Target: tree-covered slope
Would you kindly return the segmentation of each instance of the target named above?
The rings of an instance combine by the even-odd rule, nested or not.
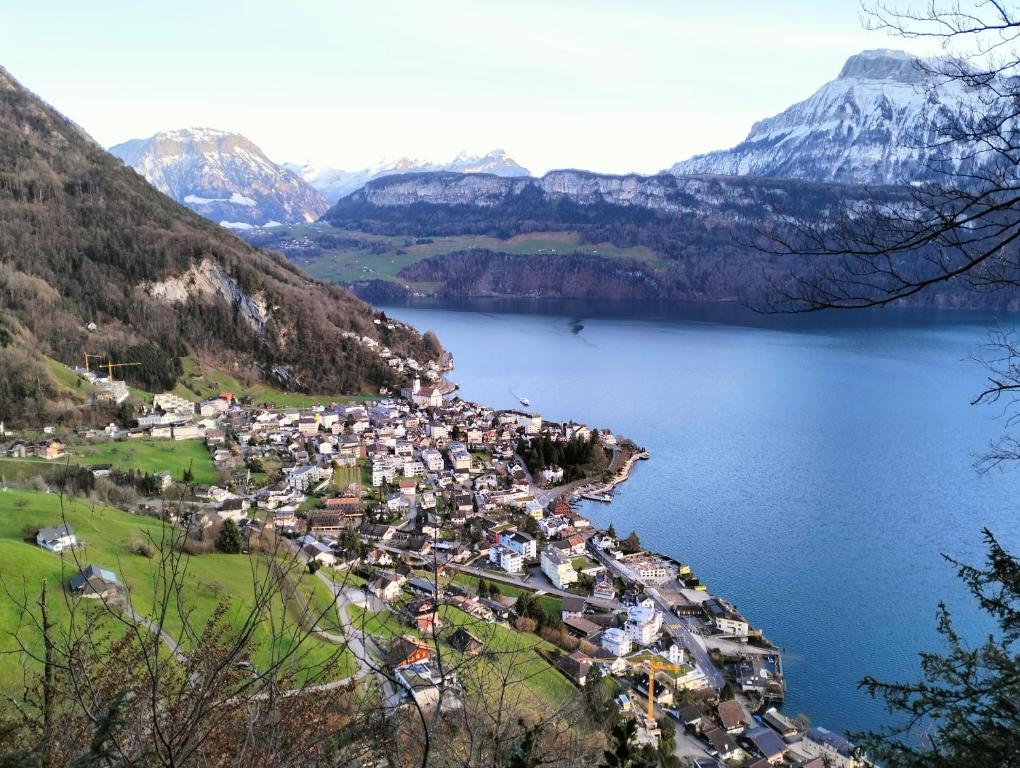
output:
[[[164,196],[106,152],[83,131],[0,69],[0,308],[0,419],[21,420],[27,410],[42,410],[56,388],[35,357],[42,353],[70,365],[80,360],[83,349],[113,359],[140,359],[145,366],[122,369],[139,384],[153,388],[166,387],[179,369],[176,357],[187,352],[233,370],[242,370],[290,389],[345,393],[396,383],[389,365],[345,331],[379,339],[397,354],[426,360],[440,351],[413,330],[380,322],[369,307],[344,289],[314,281],[280,258],[262,253]]]

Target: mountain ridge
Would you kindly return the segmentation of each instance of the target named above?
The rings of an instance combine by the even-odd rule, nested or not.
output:
[[[530,172],[511,158],[504,149],[494,149],[483,155],[473,155],[463,151],[450,161],[443,163],[406,157],[394,159],[385,159],[372,166],[353,171],[346,171],[330,167],[318,168],[309,162],[302,165],[290,163],[284,165],[317,189],[333,204],[373,180],[394,175],[429,172],[484,173],[506,177],[529,176]]]

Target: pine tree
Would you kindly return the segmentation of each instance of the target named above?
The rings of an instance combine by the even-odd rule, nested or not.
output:
[[[242,537],[235,523],[228,518],[223,524],[217,537],[214,544],[216,549],[221,552],[228,554],[237,554],[241,552],[242,546]]]

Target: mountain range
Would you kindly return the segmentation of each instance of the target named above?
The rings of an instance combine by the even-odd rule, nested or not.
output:
[[[965,146],[948,149],[940,139],[946,126],[964,124],[980,112],[981,96],[959,82],[937,82],[928,63],[902,51],[874,50],[849,57],[838,76],[802,102],[754,124],[747,138],[736,147],[690,158],[657,175],[607,175],[575,170],[553,170],[540,178],[424,173],[376,179],[339,201],[322,218],[342,230],[425,240],[443,235],[505,238],[537,232],[573,232],[579,236],[579,253],[502,251],[488,239],[459,253],[434,253],[404,267],[392,280],[410,290],[426,290],[449,296],[525,296],[760,301],[772,278],[782,279],[792,270],[817,270],[817,262],[768,256],[760,231],[827,220],[838,210],[864,202],[908,203],[911,185],[940,178],[944,172],[971,172],[990,155]],[[916,300],[940,306],[1020,308],[1015,290],[979,295],[956,283],[933,288]],[[355,285],[364,296],[392,295],[394,288],[366,278]],[[610,257],[600,243],[626,250],[625,256]],[[659,260],[637,257],[648,248]]]
[[[43,423],[76,412],[82,395],[53,373],[53,359],[66,365],[78,364],[86,351],[108,360],[140,363],[123,369],[130,382],[151,390],[171,389],[182,372],[181,356],[190,355],[198,366],[227,371],[239,380],[264,381],[286,389],[324,393],[355,393],[401,383],[399,375],[365,338],[385,344],[397,355],[427,361],[442,354],[437,342],[403,325],[389,321],[344,289],[312,280],[283,258],[262,252],[168,198],[104,150],[80,128],[0,70],[0,240],[0,421]]]
[[[315,221],[330,205],[323,195],[295,174],[270,160],[259,147],[240,134],[206,127],[163,131],[144,139],[135,139],[110,147],[109,152],[137,171],[158,190],[203,216],[226,227],[241,230],[262,226]]]
[[[405,157],[394,160],[384,160],[372,166],[354,171],[346,171],[328,167],[320,168],[309,162],[303,165],[285,164],[286,168],[297,174],[318,190],[332,203],[360,188],[370,181],[386,176],[410,173],[437,172],[486,173],[504,177],[530,176],[530,172],[511,158],[503,149],[495,149],[483,155],[472,155],[463,151],[446,164]]]

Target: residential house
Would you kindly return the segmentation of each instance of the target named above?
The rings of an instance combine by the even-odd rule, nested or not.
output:
[[[768,761],[772,766],[782,763],[789,748],[785,742],[771,729],[763,726],[758,726],[745,732],[744,739],[754,746],[755,751]]]
[[[738,745],[731,735],[717,728],[712,728],[704,732],[704,736],[712,747],[724,761],[736,760],[742,757],[745,753]]]
[[[581,617],[584,613],[586,603],[583,597],[564,597],[561,604],[561,617],[564,622],[570,618]]]
[[[616,592],[613,579],[608,572],[604,571],[595,575],[592,591],[592,597],[605,600],[614,600],[616,596]]]
[[[706,616],[721,633],[747,639],[749,632],[749,624],[739,613],[732,604],[721,598],[713,597],[703,602],[702,606]]]
[[[460,443],[451,443],[448,448],[447,455],[454,472],[466,472],[470,470],[471,464],[471,457],[466,447]]]
[[[451,646],[462,653],[466,656],[475,656],[481,653],[485,647],[483,642],[473,634],[465,628],[461,627],[456,630],[450,638],[450,642]]]
[[[586,682],[587,676],[593,665],[593,659],[580,651],[576,651],[566,656],[562,655],[558,657],[557,666],[579,686],[583,688]]]
[[[737,699],[729,699],[719,703],[717,707],[717,712],[720,723],[722,727],[727,733],[734,734],[742,732],[746,728],[745,713],[741,704]]]
[[[72,526],[65,523],[53,527],[41,528],[36,536],[36,542],[39,546],[52,552],[62,552],[66,550],[73,549],[77,546],[76,534]]]
[[[410,601],[405,610],[405,617],[410,625],[420,632],[431,632],[441,626],[441,621],[437,615],[437,608],[435,600],[431,598],[423,598]]]
[[[69,585],[71,590],[75,595],[86,598],[107,599],[116,596],[120,586],[116,572],[91,564],[71,578]]]
[[[323,543],[317,541],[313,541],[306,544],[301,550],[308,560],[314,561],[323,566],[333,566],[337,560],[336,556],[332,549]]]
[[[395,574],[389,573],[383,573],[371,583],[370,588],[371,592],[380,599],[386,602],[391,602],[395,600],[399,597],[401,590],[401,581]]]
[[[431,657],[431,652],[427,644],[420,640],[408,635],[403,635],[394,639],[386,656],[387,665],[394,669],[429,661]]]
[[[802,742],[802,746],[807,753],[828,762],[834,768],[856,768],[862,763],[854,758],[854,746],[842,736],[822,727],[815,727],[808,730]]]
[[[628,655],[632,649],[632,641],[628,633],[621,629],[616,627],[605,630],[601,638],[601,644],[604,649],[614,656],[618,657]]]

